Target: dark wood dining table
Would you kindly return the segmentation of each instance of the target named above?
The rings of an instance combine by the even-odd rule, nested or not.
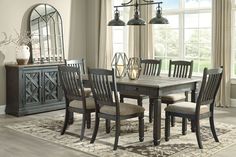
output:
[[[197,84],[201,81],[201,77],[191,78],[173,78],[165,76],[140,76],[139,79],[135,80],[131,80],[127,77],[122,78],[118,78],[116,79],[117,85],[117,90],[120,92],[134,92],[138,94],[149,96],[149,97],[154,98],[154,110],[153,131],[153,141],[155,146],[160,144],[161,138],[161,96],[167,95],[168,94],[181,92],[190,91],[191,93],[191,102],[195,102],[197,94]],[[86,75],[83,78],[85,86],[85,87],[89,87],[89,83]]]
[[[154,112],[153,133],[153,141],[155,146],[160,144],[161,138],[161,96],[167,95],[168,94],[181,92],[190,91],[191,93],[191,102],[195,102],[197,94],[197,86],[201,79],[200,77],[192,78],[173,78],[162,76],[154,77],[156,76],[140,76],[140,78],[136,80],[130,80],[130,79],[126,77],[117,79],[117,88],[119,92],[135,92],[139,94],[146,95],[150,97],[155,98],[154,103]]]

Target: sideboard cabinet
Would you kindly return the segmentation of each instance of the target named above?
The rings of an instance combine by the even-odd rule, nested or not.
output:
[[[5,66],[6,70],[6,111],[5,109],[6,114],[17,116],[22,116],[30,114],[38,113],[56,110],[65,108],[65,102],[63,98],[64,94],[62,88],[60,84],[58,69],[58,64],[42,64],[22,65],[18,65],[10,64]]]

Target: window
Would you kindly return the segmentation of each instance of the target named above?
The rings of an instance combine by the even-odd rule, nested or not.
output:
[[[113,55],[118,52],[125,52],[127,55],[128,49],[128,28],[130,27],[114,26],[112,27],[113,39]],[[124,21],[128,21],[129,15],[129,7],[124,7],[126,8],[121,7],[120,9],[119,7],[120,15],[120,19]],[[120,5],[124,2],[120,0],[113,0],[112,9],[112,15],[113,15],[112,19],[114,19],[114,10],[113,6]]]
[[[195,75],[202,74],[204,67],[211,67],[211,25],[212,21],[211,14],[211,10],[212,0],[181,0],[177,1],[170,0],[166,0],[163,4],[163,15],[168,19],[170,24],[166,25],[153,25],[153,36],[154,54],[154,58],[163,59],[162,71],[168,71],[168,64],[170,59],[176,60],[174,59],[194,60],[194,67],[193,71]]]

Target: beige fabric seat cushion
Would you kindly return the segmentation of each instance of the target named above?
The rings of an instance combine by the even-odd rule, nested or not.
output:
[[[120,103],[120,114],[121,116],[130,115],[137,113],[141,113],[144,112],[145,109],[143,107],[136,105],[125,103]],[[100,109],[100,112],[103,113],[112,115],[116,115],[116,107],[114,106],[110,106],[104,105],[106,106],[102,106]]]
[[[86,109],[95,109],[95,102],[93,98],[91,96],[90,98],[86,98]],[[72,107],[77,108],[81,108],[82,110],[83,106],[82,101],[76,100],[74,100],[70,102],[69,106]]]
[[[165,96],[162,96],[161,98],[162,102],[168,101],[169,102],[174,102],[182,100],[186,99],[185,98],[185,94],[183,93],[178,93],[174,94],[169,94]]]
[[[195,114],[196,104],[197,103],[187,102],[180,102],[178,103],[177,103],[170,105],[165,108],[165,111],[177,113],[188,114]],[[200,115],[201,114],[209,112],[209,107],[206,105],[201,105],[200,111]]]
[[[87,97],[92,96],[92,93],[91,88],[84,88],[85,96]]]

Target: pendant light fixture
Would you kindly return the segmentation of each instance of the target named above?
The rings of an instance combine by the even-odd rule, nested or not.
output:
[[[162,7],[161,9],[160,4],[162,4],[162,2],[158,2],[158,8],[157,6],[156,10],[157,8],[156,17],[152,18],[149,22],[149,24],[168,24],[169,23],[167,19],[163,17],[162,16]]]
[[[123,22],[123,21],[119,19],[120,15],[120,11],[119,13],[117,6],[116,9],[114,13],[115,13],[114,18],[114,19],[109,22],[108,25],[109,26],[125,26],[125,22]]]
[[[140,17],[140,11],[139,4],[137,2],[137,0],[136,0],[135,7],[135,11],[134,18],[130,19],[127,24],[128,25],[146,25],[146,22],[142,19]]]
[[[138,0],[135,1],[135,3],[131,3],[134,1],[132,0],[130,0],[130,1],[126,3],[122,3],[122,4],[118,6],[114,6],[115,9],[116,7],[114,19],[109,22],[108,25],[109,26],[125,26],[125,23],[121,20],[119,19],[120,15],[120,12],[118,10],[119,7],[135,7],[135,9],[134,18],[130,19],[127,24],[128,25],[144,25],[147,23],[141,18],[140,17],[140,6],[145,5],[153,5],[158,4],[157,10],[156,17],[150,20],[149,24],[167,24],[169,23],[167,19],[163,17],[162,16],[162,7],[161,9],[160,4],[162,4],[162,2],[156,2],[152,0],[148,1],[149,0],[141,0],[144,2],[142,3],[138,3]]]

